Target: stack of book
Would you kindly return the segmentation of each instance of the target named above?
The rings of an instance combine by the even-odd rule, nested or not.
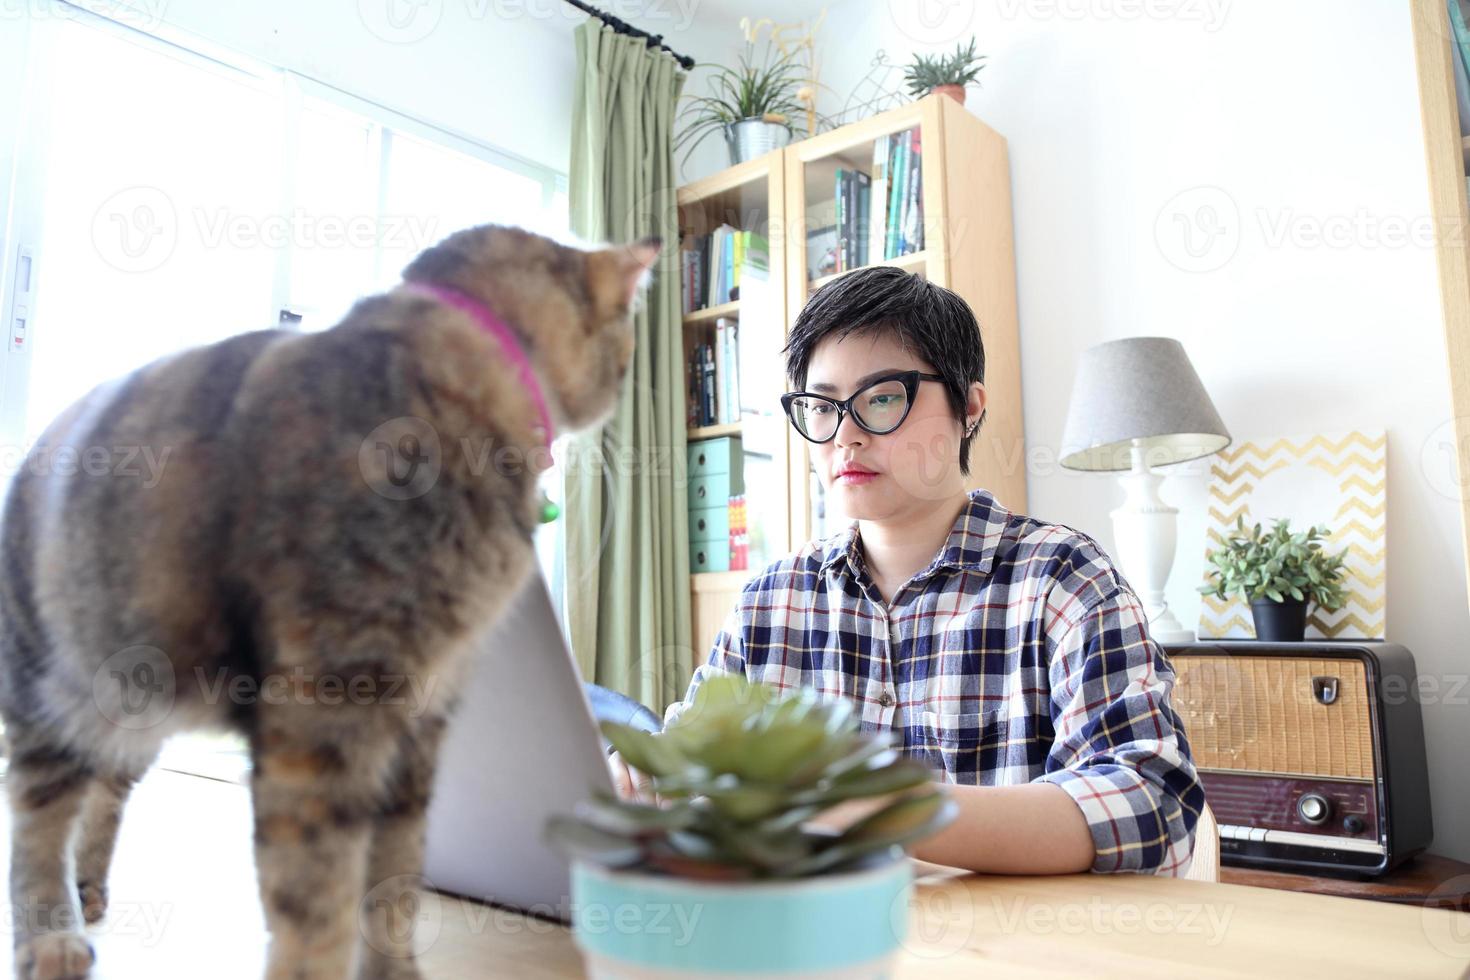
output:
[[[749,553],[746,503],[744,493],[729,497],[729,539],[730,553],[729,570],[747,570]]]
[[[752,270],[763,272],[769,271],[769,245],[767,239],[755,232],[740,230],[725,223],[706,236],[686,235],[682,252],[683,266],[683,310],[685,314],[738,299],[741,278]]]
[[[717,425],[738,422],[740,417],[739,321],[733,318],[719,316],[703,341],[692,346],[686,368],[689,387],[688,410],[688,423],[690,427]]]
[[[920,251],[925,247],[922,196],[922,153],[920,129],[912,129],[879,137],[874,143],[871,174],[850,168],[837,168],[835,181],[836,219],[836,272],[841,272]]]

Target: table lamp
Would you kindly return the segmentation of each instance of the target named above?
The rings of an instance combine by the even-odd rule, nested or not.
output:
[[[1195,638],[1168,609],[1164,591],[1175,557],[1178,510],[1161,500],[1157,492],[1163,477],[1152,469],[1214,454],[1232,441],[1180,342],[1171,338],[1136,337],[1102,343],[1084,351],[1078,367],[1062,443],[1061,466],[1074,470],[1119,471],[1126,500],[1111,514],[1115,535],[1116,559],[1126,578],[1143,599],[1151,636],[1158,642],[1188,642]]]

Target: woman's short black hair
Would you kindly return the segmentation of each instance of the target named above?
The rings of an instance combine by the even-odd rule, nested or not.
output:
[[[985,381],[985,355],[979,326],[969,305],[953,291],[931,283],[921,277],[890,266],[869,266],[847,273],[818,289],[798,315],[784,348],[787,375],[796,390],[804,390],[811,358],[818,345],[830,337],[843,338],[854,333],[892,332],[906,352],[915,354],[942,376],[952,410],[963,428],[970,384]],[[962,435],[959,450],[960,471],[968,476],[969,448],[974,435]]]

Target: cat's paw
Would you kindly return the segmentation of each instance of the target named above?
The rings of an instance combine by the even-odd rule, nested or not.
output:
[[[76,933],[57,932],[39,935],[22,942],[15,950],[15,980],[86,980],[95,958],[94,949],[84,936]]]
[[[108,906],[108,892],[106,884],[99,884],[88,881],[81,881],[77,886],[84,919],[86,923],[93,924],[103,919],[106,914]]]

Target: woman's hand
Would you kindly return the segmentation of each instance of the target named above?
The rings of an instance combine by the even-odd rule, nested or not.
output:
[[[618,752],[613,751],[608,757],[607,761],[616,792],[621,799],[652,805],[662,805],[662,801],[654,791],[651,777],[626,763]]]

